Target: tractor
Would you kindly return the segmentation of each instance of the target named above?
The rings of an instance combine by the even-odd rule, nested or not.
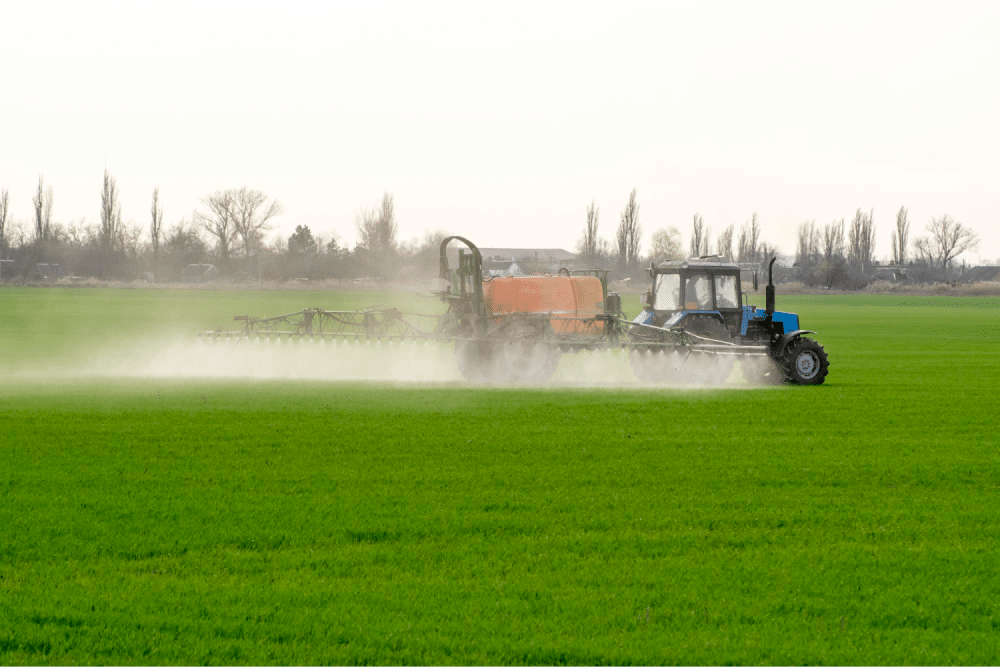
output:
[[[630,354],[631,367],[639,378],[650,381],[666,381],[686,377],[708,383],[725,381],[738,358],[743,375],[751,383],[782,382],[809,385],[822,384],[828,373],[829,361],[823,346],[804,335],[816,332],[800,329],[798,314],[775,311],[774,258],[769,263],[764,310],[749,304],[741,286],[745,270],[736,264],[723,262],[719,257],[703,257],[687,260],[673,260],[651,265],[649,269],[652,285],[646,293],[644,310],[634,319],[630,330],[633,344]],[[686,348],[670,345],[671,336],[682,331],[690,343]],[[753,291],[757,291],[757,272],[752,271]],[[699,353],[691,367],[684,370],[694,353]]]

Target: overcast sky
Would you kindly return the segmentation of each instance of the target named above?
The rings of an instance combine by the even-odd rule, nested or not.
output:
[[[54,221],[98,223],[104,165],[119,182],[124,219],[148,227],[151,190],[159,185],[167,226],[190,216],[203,197],[219,189],[248,185],[278,199],[286,208],[275,232],[287,237],[298,223],[353,245],[355,213],[392,192],[404,240],[434,228],[465,235],[484,247],[576,247],[591,200],[600,207],[601,235],[611,240],[630,191],[636,187],[645,242],[656,228],[676,225],[688,239],[693,214],[700,213],[714,234],[759,213],[765,239],[792,254],[797,226],[807,219],[822,224],[874,208],[877,257],[887,257],[896,211],[906,205],[915,237],[932,216],[947,214],[979,232],[982,246],[968,261],[1000,259],[1000,3],[524,2],[278,2],[179,0],[162,3],[2,1],[0,38],[0,187],[10,190],[12,217],[28,222],[39,173],[54,190]]]

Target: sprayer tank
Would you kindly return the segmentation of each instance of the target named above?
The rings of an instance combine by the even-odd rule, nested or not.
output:
[[[577,276],[545,275],[534,276],[498,277],[484,284],[484,298],[488,311],[496,316],[513,313],[550,313],[553,330],[557,333],[587,333],[594,326],[576,318],[592,318],[604,312],[603,291],[599,279],[592,276]]]

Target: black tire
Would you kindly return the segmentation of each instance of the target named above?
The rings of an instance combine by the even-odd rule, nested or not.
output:
[[[823,347],[815,341],[807,338],[799,337],[790,342],[785,349],[780,365],[786,383],[805,385],[818,385],[823,383],[828,373],[829,363],[828,357]]]
[[[562,350],[552,341],[552,331],[550,323],[546,320],[539,320],[516,318],[507,323],[503,328],[495,332],[497,343],[493,381],[519,384],[524,383],[533,384],[547,382],[557,369]]]
[[[693,352],[684,363],[680,370],[680,376],[696,384],[719,384],[725,382],[732,373],[735,361],[735,355],[719,354],[709,352],[703,353]],[[697,317],[689,324],[685,324],[685,329],[690,333],[698,337],[692,342],[706,342],[717,341],[721,343],[731,343],[732,339],[727,328],[718,320],[712,317]]]
[[[562,351],[555,345],[544,342],[512,339],[500,344],[498,356],[499,366],[496,381],[504,381],[517,384],[522,383],[534,384],[547,382],[557,369]]]
[[[487,341],[481,340],[460,340],[456,341],[456,361],[460,372],[465,379],[472,382],[483,383],[491,381],[494,374],[496,351],[494,345]]]

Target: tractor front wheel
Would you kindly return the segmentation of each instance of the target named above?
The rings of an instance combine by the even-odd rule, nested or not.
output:
[[[789,343],[784,352],[781,366],[786,382],[795,384],[808,385],[818,385],[823,383],[828,373],[829,363],[828,357],[823,347],[818,343],[810,339],[800,337]]]

